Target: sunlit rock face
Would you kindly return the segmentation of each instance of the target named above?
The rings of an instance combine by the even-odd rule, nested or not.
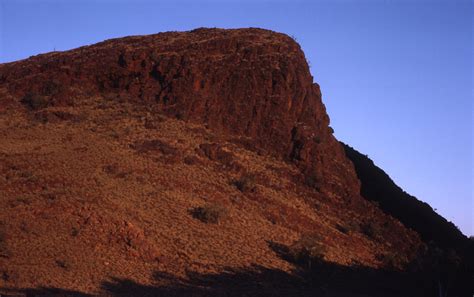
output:
[[[206,123],[212,130],[251,137],[256,145],[280,157],[296,161],[312,185],[323,191],[329,191],[347,200],[359,192],[359,184],[352,166],[345,157],[342,149],[333,136],[318,85],[314,83],[302,50],[294,40],[286,35],[262,29],[241,29],[233,30],[211,29],[198,29],[188,32],[172,32],[115,39],[65,52],[57,52],[36,56],[26,60],[0,66],[0,84],[16,97],[21,98],[28,94],[37,94],[46,97],[50,105],[60,106],[81,104],[81,99],[93,95],[105,96],[109,99],[134,101],[155,106],[167,114],[181,119]]]

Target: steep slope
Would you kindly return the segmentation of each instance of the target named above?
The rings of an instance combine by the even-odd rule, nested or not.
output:
[[[362,196],[371,201],[376,201],[384,212],[400,220],[403,224],[419,233],[425,242],[433,241],[438,245],[445,248],[454,248],[458,249],[467,245],[467,239],[453,223],[449,222],[444,218],[438,214],[427,204],[410,195],[397,186],[387,174],[373,163],[369,158],[348,145],[341,143],[344,147],[347,157],[353,162],[358,176],[361,182],[361,192]]]
[[[318,85],[313,83],[303,54],[298,45],[286,35],[259,29],[201,29],[188,32],[175,32],[115,39],[65,52],[55,52],[0,66],[0,260],[0,287],[9,292],[31,292],[24,289],[59,288],[59,292],[114,293],[110,282],[132,283],[161,288],[172,282],[193,281],[192,275],[221,273],[258,267],[253,273],[269,271],[291,275],[298,269],[281,253],[301,237],[315,234],[325,248],[323,259],[332,265],[347,267],[355,264],[368,269],[401,268],[413,259],[421,243],[418,235],[359,195],[360,187],[353,165],[345,156],[343,148],[332,135]],[[213,216],[219,216],[218,224],[212,224]],[[197,287],[209,286],[203,279]]]

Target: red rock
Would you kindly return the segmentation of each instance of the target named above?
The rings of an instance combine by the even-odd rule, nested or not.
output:
[[[32,57],[26,60],[0,65],[0,90],[4,89],[18,102],[32,94],[40,96],[49,103],[39,106],[78,105],[90,96],[99,94],[105,98],[132,101],[153,106],[158,111],[184,120],[205,123],[211,130],[251,137],[257,147],[282,158],[294,160],[319,189],[329,191],[341,197],[351,196],[359,193],[359,183],[352,165],[346,158],[342,148],[332,134],[319,86],[314,83],[301,48],[293,39],[283,34],[261,29],[241,29],[233,30],[211,29],[197,29],[189,32],[171,32],[145,36],[136,36],[111,40],[65,52],[56,52]]]

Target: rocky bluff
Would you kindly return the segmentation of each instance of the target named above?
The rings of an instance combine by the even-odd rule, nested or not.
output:
[[[46,101],[45,106],[79,105],[86,96],[102,96],[115,100],[123,100],[152,105],[161,112],[184,120],[204,123],[212,130],[251,138],[254,145],[282,158],[297,162],[308,182],[322,191],[328,191],[346,200],[359,193],[359,183],[351,162],[345,157],[343,149],[332,134],[319,86],[313,82],[304,54],[298,44],[291,38],[283,34],[261,29],[197,29],[189,32],[169,32],[146,36],[136,36],[110,40],[64,52],[56,52],[35,56],[26,60],[0,65],[0,85],[9,96],[5,96],[0,104],[8,104],[7,98],[16,102],[26,96],[39,96]]]

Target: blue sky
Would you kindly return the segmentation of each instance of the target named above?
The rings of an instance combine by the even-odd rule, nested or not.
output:
[[[406,191],[433,206],[439,213],[459,226],[465,234],[474,235],[473,176],[473,61],[473,1],[437,0],[307,1],[64,1],[23,1],[0,0],[0,63],[23,59],[29,56],[54,50],[65,50],[115,37],[148,34],[172,30],[187,30],[199,27],[220,27],[224,28],[261,27],[293,35],[301,45],[310,63],[315,81],[321,85],[323,96],[336,136],[370,157],[381,167]]]

